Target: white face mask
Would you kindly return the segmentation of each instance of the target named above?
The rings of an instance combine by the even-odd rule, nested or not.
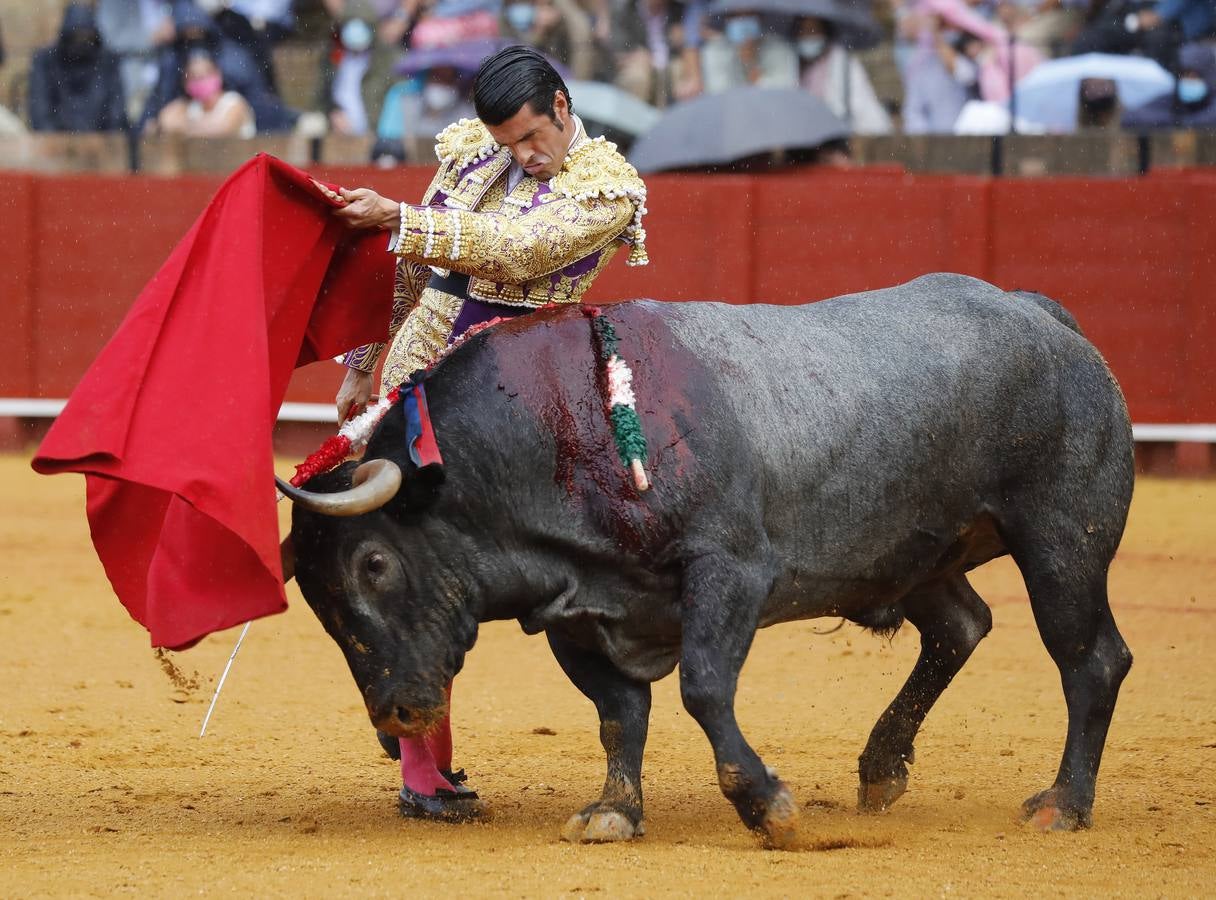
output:
[[[804,59],[813,59],[819,57],[825,51],[827,44],[826,38],[820,36],[804,37],[798,40],[798,55]]]
[[[340,33],[340,41],[345,49],[354,53],[363,53],[371,46],[374,34],[369,24],[361,19],[351,19],[344,24]]]
[[[725,38],[730,44],[739,45],[759,40],[762,34],[761,20],[756,16],[747,15],[735,17],[727,20],[724,25],[723,32]]]
[[[448,84],[436,83],[428,83],[423,86],[422,95],[424,105],[431,109],[438,110],[445,110],[450,108],[458,102],[460,95],[456,87]]]
[[[1185,104],[1195,104],[1205,99],[1208,93],[1208,86],[1203,79],[1190,76],[1180,77],[1177,84],[1178,98]]]
[[[505,16],[508,22],[516,32],[525,33],[530,31],[535,20],[535,8],[532,3],[522,2],[514,2],[505,6]]]

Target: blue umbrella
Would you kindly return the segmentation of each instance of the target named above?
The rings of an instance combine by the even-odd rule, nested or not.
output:
[[[1120,102],[1125,109],[1134,108],[1160,95],[1174,91],[1175,78],[1152,59],[1120,55],[1092,53],[1044,62],[1036,67],[1017,84],[1015,91],[1017,116],[1054,132],[1072,132],[1076,128],[1081,80],[1087,79],[1106,79],[1115,82]]]

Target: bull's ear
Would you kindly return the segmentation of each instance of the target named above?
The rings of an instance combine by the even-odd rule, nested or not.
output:
[[[426,465],[416,468],[412,474],[412,479],[429,486],[437,486],[443,483],[446,477],[444,465],[436,463]]]
[[[405,474],[401,487],[396,496],[388,505],[399,514],[419,513],[435,502],[440,488],[446,477],[444,466],[440,464],[430,464],[419,467],[407,461],[403,470]]]
[[[420,467],[412,467],[409,476],[406,480],[405,491],[408,503],[412,509],[420,509],[430,505],[436,498],[440,486],[444,481],[446,476],[443,464],[430,464]]]

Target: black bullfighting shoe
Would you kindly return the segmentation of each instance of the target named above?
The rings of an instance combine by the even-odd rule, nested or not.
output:
[[[440,774],[454,787],[456,793],[467,798],[476,799],[478,795],[475,790],[467,786],[467,776],[464,769],[454,771],[450,770],[440,770]]]
[[[488,808],[484,801],[480,800],[476,792],[462,784],[456,784],[456,790],[437,789],[435,796],[425,795],[403,786],[399,794],[399,810],[402,817],[407,818],[455,823],[472,821],[486,817]]]

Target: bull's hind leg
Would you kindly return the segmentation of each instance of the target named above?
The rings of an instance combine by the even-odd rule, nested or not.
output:
[[[651,702],[650,684],[629,679],[602,656],[579,648],[550,633],[548,637],[552,651],[567,676],[595,705],[600,717],[600,738],[607,756],[607,773],[601,798],[572,816],[562,829],[562,839],[575,842],[607,842],[625,840],[644,834],[641,770]]]
[[[733,712],[737,680],[755,633],[762,604],[772,585],[762,566],[747,568],[730,558],[700,557],[685,572],[680,685],[684,706],[705,732],[713,748],[719,784],[724,795],[732,802],[745,825],[763,835],[766,845],[779,849],[791,847],[797,836],[799,812],[793,796],[772,770],[767,768],[742,735]]]
[[[1023,819],[1044,830],[1072,830],[1091,826],[1097,774],[1120,685],[1129,670],[1133,659],[1115,624],[1107,599],[1106,572],[1111,553],[1095,552],[1082,525],[1076,525],[1077,535],[1064,536],[1062,529],[1053,530],[1057,540],[1049,547],[1037,541],[1031,546],[1011,548],[1025,579],[1038,629],[1048,651],[1059,669],[1068,713],[1068,728],[1064,754],[1053,786],[1023,803]]]
[[[951,579],[920,588],[900,601],[907,619],[917,627],[921,637],[921,650],[910,676],[896,697],[878,720],[859,759],[858,809],[868,812],[884,812],[904,793],[908,778],[907,764],[913,761],[913,741],[928,712],[992,626],[990,609],[971,587],[964,575],[960,574]]]

